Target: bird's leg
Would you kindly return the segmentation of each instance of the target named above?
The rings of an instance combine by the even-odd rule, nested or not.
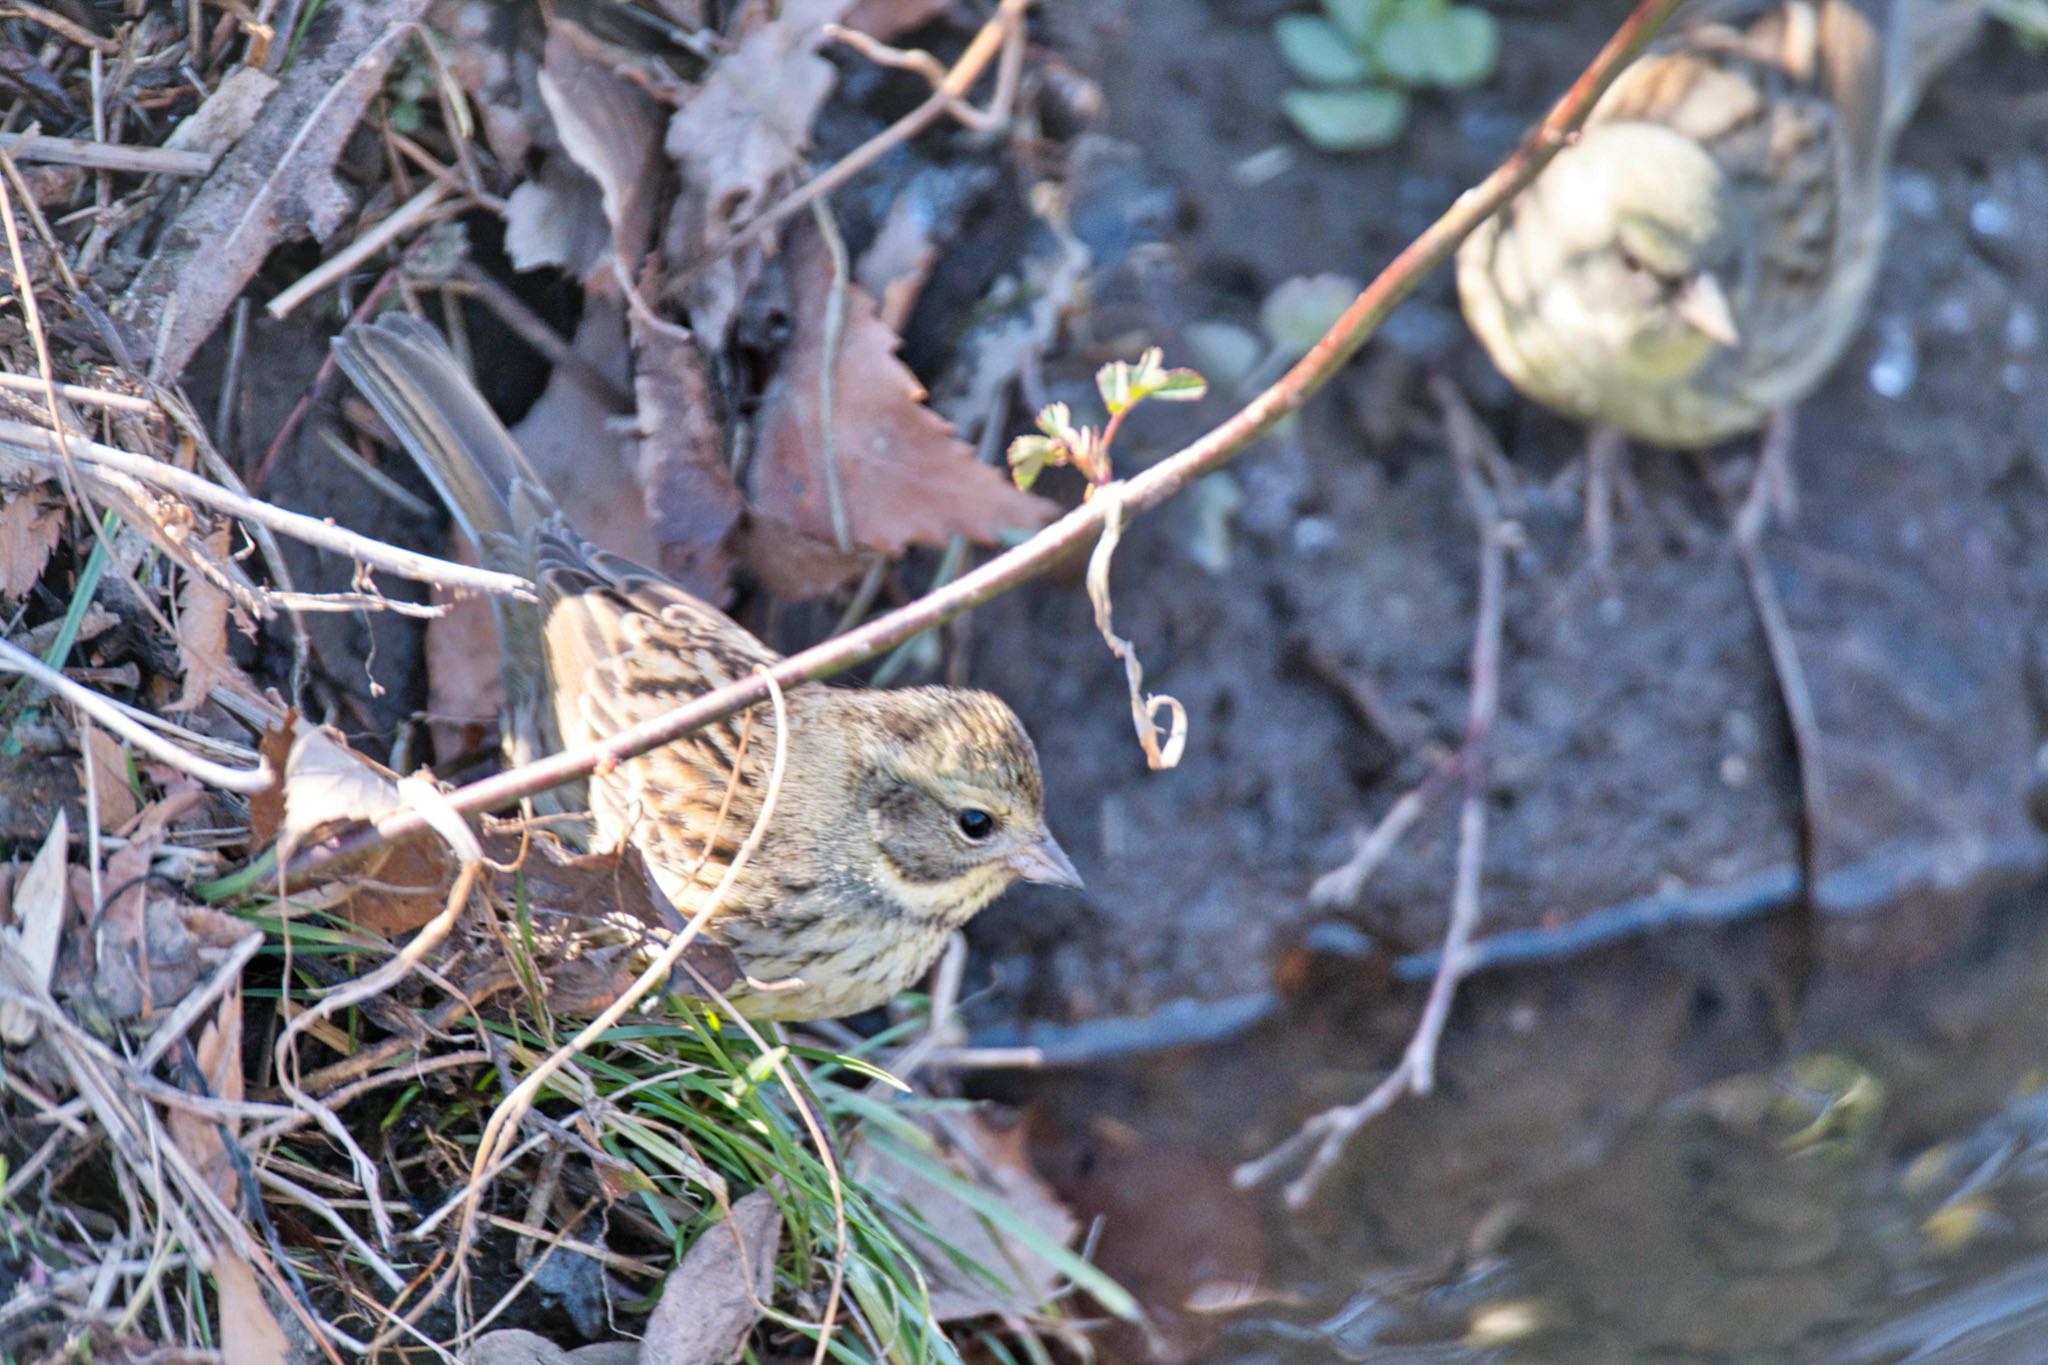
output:
[[[1603,572],[1611,565],[1614,511],[1618,495],[1632,505],[1641,501],[1626,468],[1627,440],[1617,428],[1600,423],[1589,430],[1586,455],[1587,479],[1584,507],[1585,528],[1591,559],[1596,569]]]
[[[1791,463],[1791,454],[1797,431],[1796,409],[1787,406],[1773,411],[1767,422],[1759,449],[1757,466],[1749,492],[1737,516],[1735,532],[1753,543],[1774,515],[1782,523],[1790,524],[1797,512],[1797,491]]]

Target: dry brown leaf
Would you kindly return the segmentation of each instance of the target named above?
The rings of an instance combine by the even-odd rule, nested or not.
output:
[[[647,1323],[639,1365],[718,1365],[738,1359],[765,1303],[773,1298],[775,1260],[782,1233],[782,1216],[771,1191],[759,1188],[733,1204],[727,1218],[701,1234],[663,1286],[661,1299]]]
[[[579,279],[589,275],[606,250],[612,233],[605,219],[602,196],[595,183],[561,157],[550,157],[532,177],[515,187],[506,200],[504,248],[516,271],[524,272],[553,266]]]
[[[748,0],[731,28],[736,45],[672,118],[665,140],[665,151],[680,165],[683,185],[663,237],[666,264],[689,273],[673,297],[687,313],[692,331],[714,350],[723,346],[746,295],[760,276],[766,243],[725,250],[734,232],[791,187],[801,166],[814,118],[833,84],[834,68],[818,54],[823,25],[840,17],[851,0],[791,0],[777,12],[764,0]]]
[[[119,1019],[143,1017],[176,1001],[158,999],[154,989],[154,957],[181,982],[178,995],[198,976],[190,942],[169,944],[153,953],[149,934],[151,867],[170,821],[204,798],[187,797],[153,803],[145,812],[126,843],[107,859],[103,881],[106,903],[95,908],[93,992],[108,1016]]]
[[[931,1310],[935,1319],[949,1321],[999,1314],[1030,1315],[1042,1307],[1060,1286],[1060,1274],[1047,1260],[1001,1232],[1000,1228],[915,1164],[875,1145],[864,1148],[855,1164],[870,1187],[914,1211],[930,1232],[904,1224],[898,1229],[923,1264],[931,1286]],[[1022,1123],[1001,1128],[975,1113],[940,1130],[923,1121],[928,1131],[972,1149],[954,1152],[943,1162],[956,1176],[981,1186],[1047,1239],[1064,1244],[1075,1235],[1080,1224],[1034,1170],[1026,1153],[1026,1131]],[[1000,1286],[960,1265],[961,1257],[1003,1281]]]
[[[63,530],[65,505],[51,484],[38,484],[6,490],[4,503],[0,503],[0,597],[18,598],[35,585],[60,539]]]
[[[641,89],[580,50],[568,22],[557,18],[550,27],[538,86],[565,152],[599,187],[605,217],[611,227],[613,254],[630,278],[650,244],[654,223],[654,196],[658,183],[659,114],[653,100]]]
[[[809,144],[811,125],[835,78],[833,66],[818,54],[823,25],[840,20],[852,0],[788,0],[772,18],[766,4],[748,4],[740,21],[745,30],[736,48],[715,65],[707,79],[673,116],[665,140],[666,153],[682,164],[689,187],[707,204],[709,244],[718,244],[730,228],[759,212],[799,166]]]
[[[284,776],[298,719],[296,710],[289,710],[282,721],[265,731],[258,750],[276,776],[270,787],[251,796],[249,806],[252,847],[266,848],[276,839],[283,822],[285,802]]]
[[[480,744],[507,704],[495,610],[490,599],[474,594],[456,595],[437,585],[431,599],[449,610],[428,623],[425,634],[425,663],[427,672],[429,727],[436,762],[443,766]],[[478,563],[474,548],[459,531],[451,530],[448,558],[471,566]]]
[[[551,1010],[570,1017],[591,1016],[610,1006],[684,923],[653,881],[637,849],[629,844],[601,854],[575,855],[542,831],[525,847],[516,835],[496,835],[485,839],[487,853],[494,864],[520,866],[519,883],[539,971]],[[696,977],[718,991],[728,990],[744,975],[729,946],[702,934],[688,946],[670,987],[677,993],[697,996]],[[499,896],[508,900],[515,887],[511,876],[492,874]]]
[[[512,432],[571,525],[599,547],[639,563],[652,564],[658,560],[658,548],[640,498],[626,439],[614,429],[615,414],[570,374],[557,368],[542,395]],[[589,293],[573,344],[578,354],[623,389],[628,387],[631,356],[623,302]]]
[[[188,570],[178,601],[177,645],[184,678],[179,696],[164,709],[168,711],[189,711],[205,702],[212,687],[240,674],[227,652],[227,630],[231,614],[244,631],[253,634],[253,627],[242,613],[233,607],[227,593],[200,574]],[[229,550],[229,530],[224,524],[206,537],[204,543],[216,558],[225,558]]]
[[[211,1117],[174,1107],[166,1110],[165,1120],[175,1146],[188,1158],[222,1202],[230,1208],[238,1206],[238,1180],[221,1133],[223,1125],[231,1138],[239,1131],[239,1123],[232,1118],[218,1123]],[[229,989],[201,1034],[196,1050],[198,1067],[209,1097],[236,1102],[244,1097],[244,1080],[241,1062],[242,1010],[240,987]]]
[[[62,938],[67,907],[68,815],[60,809],[40,850],[15,885],[11,909],[13,923],[0,931],[0,956],[17,959],[25,985],[47,992]],[[28,1042],[36,1033],[37,1017],[24,1006],[13,1001],[0,1001],[0,1041],[17,1045]]]
[[[1017,490],[1005,472],[980,462],[947,422],[923,404],[924,390],[895,353],[900,339],[879,321],[872,296],[851,283],[846,288],[843,333],[833,374],[832,445],[852,544],[896,556],[913,544],[940,545],[957,533],[987,544],[1008,530],[1037,528],[1056,514],[1053,503]],[[820,380],[825,367],[826,313],[833,285],[830,260],[815,232],[798,233],[789,250],[795,331],[782,368],[763,399],[758,452],[750,473],[750,501],[757,517],[780,521],[827,547],[836,544],[827,488]]]
[[[94,795],[99,825],[103,831],[116,832],[140,812],[139,802],[129,782],[128,765],[121,744],[102,728],[87,725],[82,731],[85,750],[79,765],[81,788],[89,786]],[[89,766],[91,783],[86,781]]]
[[[635,316],[631,327],[636,358],[637,436],[630,455],[659,551],[659,568],[672,579],[707,601],[722,605],[728,599],[732,557],[727,544],[743,515],[744,505],[733,479],[712,403],[711,388],[702,352],[693,341],[644,324]]]
[[[222,1365],[284,1365],[290,1358],[288,1339],[265,1300],[255,1274],[246,1260],[230,1249],[217,1252],[211,1270],[219,1300],[219,1324]]]

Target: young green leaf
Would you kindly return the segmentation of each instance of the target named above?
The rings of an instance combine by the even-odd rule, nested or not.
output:
[[[1406,91],[1391,88],[1364,87],[1353,90],[1289,90],[1282,97],[1282,109],[1308,142],[1322,150],[1333,152],[1372,150],[1390,145],[1403,132],[1410,108]]]
[[[1279,17],[1274,24],[1274,37],[1283,59],[1296,76],[1313,84],[1331,86],[1348,86],[1362,84],[1374,75],[1373,67],[1362,48],[1333,22],[1320,16],[1292,14]]]
[[[1028,491],[1047,467],[1055,462],[1055,456],[1063,453],[1059,445],[1048,436],[1027,434],[1016,437],[1008,447],[1007,458],[1015,485],[1021,490]]]
[[[1165,370],[1162,349],[1153,347],[1145,350],[1136,362],[1113,362],[1102,367],[1097,374],[1098,389],[1109,413],[1116,416],[1148,398],[1156,397],[1168,401],[1194,401],[1206,394],[1206,383],[1199,374],[1187,369]]]

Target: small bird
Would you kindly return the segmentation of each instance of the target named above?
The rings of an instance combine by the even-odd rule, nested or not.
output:
[[[730,995],[736,1008],[754,1018],[827,1019],[886,1003],[928,970],[950,935],[1016,880],[1079,888],[1081,879],[1045,824],[1041,774],[1033,744],[1012,709],[988,692],[930,686],[885,692],[813,687],[788,693],[786,766],[765,837],[715,910],[712,925],[746,970],[749,983]],[[509,698],[508,750],[514,758],[599,740],[775,662],[779,656],[727,616],[650,570],[593,547],[564,522],[540,479],[433,328],[396,312],[336,339],[337,361],[416,460],[488,565],[531,576],[539,603],[498,602]],[[760,816],[777,742],[773,708],[763,704],[592,776],[587,795],[598,845],[636,844],[660,889],[686,918],[711,894]]]
[[[1673,30],[1618,76],[1573,144],[1563,149],[1524,192],[1469,237],[1458,254],[1458,285],[1466,318],[1499,368],[1521,392],[1560,412],[1597,425],[1591,444],[1588,513],[1597,558],[1604,554],[1605,490],[1625,438],[1693,450],[1768,426],[1758,484],[1789,512],[1789,413],[1833,368],[1860,321],[1879,263],[1885,232],[1885,182],[1892,149],[1927,77],[1975,34],[1980,0],[1700,0],[1680,10]]]

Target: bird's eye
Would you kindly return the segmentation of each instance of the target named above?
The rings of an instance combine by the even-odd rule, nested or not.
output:
[[[956,816],[956,825],[962,835],[971,841],[978,842],[987,838],[994,832],[996,824],[995,818],[986,811],[970,808],[960,811]]]

